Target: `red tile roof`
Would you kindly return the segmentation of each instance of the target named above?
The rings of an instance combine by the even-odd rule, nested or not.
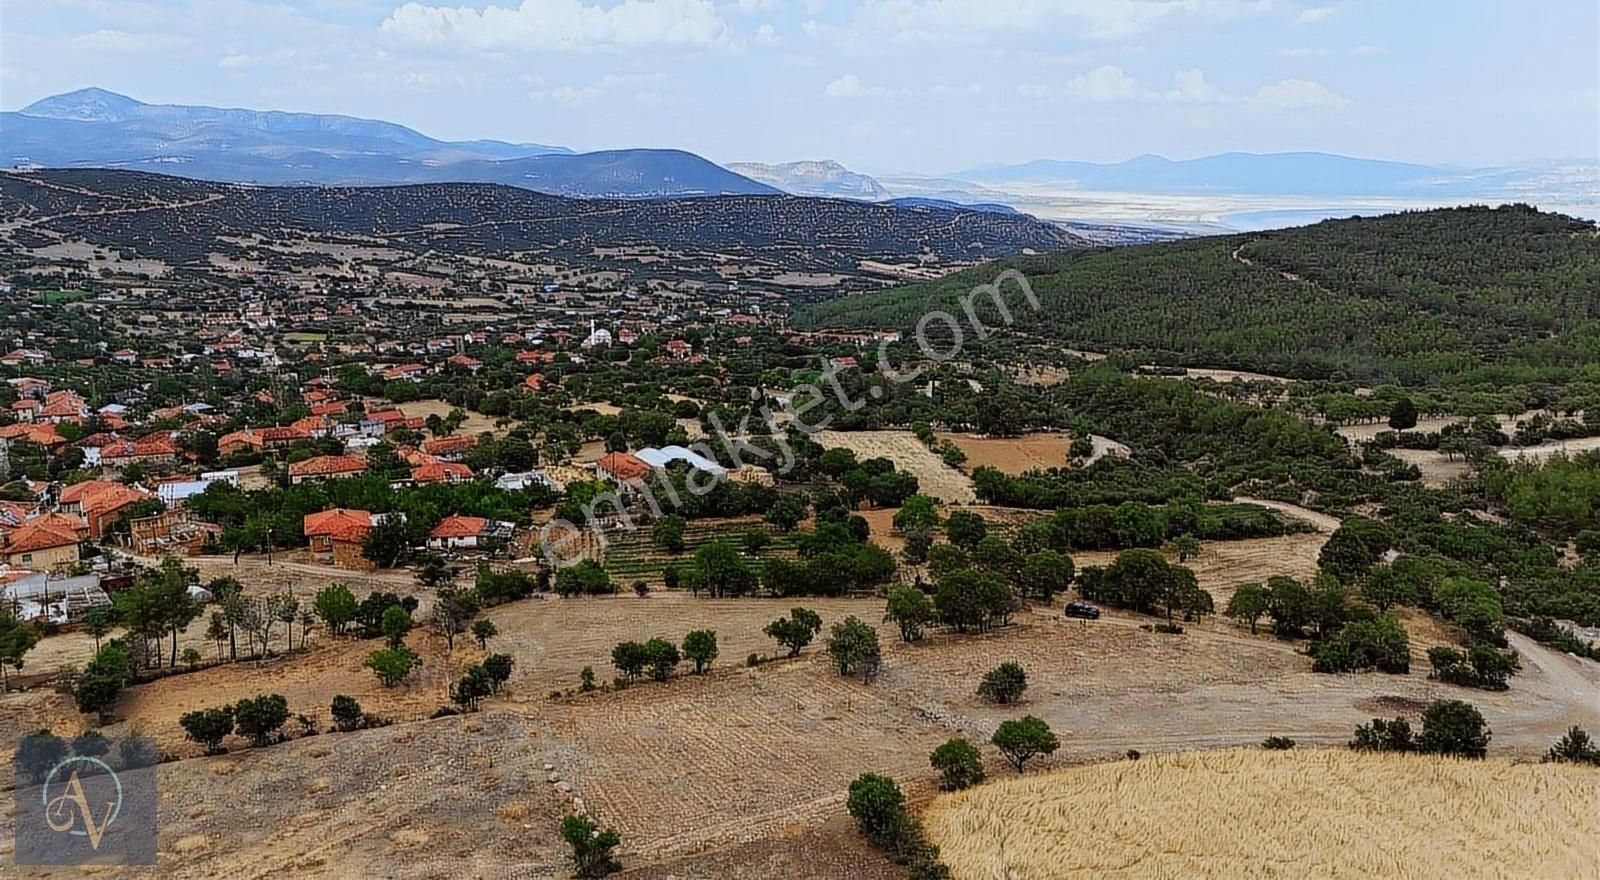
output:
[[[453,515],[445,518],[429,533],[429,538],[442,539],[474,537],[480,535],[488,524],[487,518]]]
[[[356,543],[363,541],[372,528],[372,517],[368,511],[351,509],[334,508],[316,513],[305,515],[303,523],[303,532],[306,537],[327,536],[336,541]]]
[[[621,480],[630,480],[642,478],[651,472],[650,466],[645,462],[632,454],[615,452],[604,456],[595,463],[598,468],[611,474]]]
[[[353,456],[320,456],[290,464],[289,473],[291,477],[330,476],[363,473],[366,469],[365,459]]]

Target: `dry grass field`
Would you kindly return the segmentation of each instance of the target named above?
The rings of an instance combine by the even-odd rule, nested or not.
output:
[[[898,468],[918,477],[921,493],[946,503],[969,504],[977,500],[971,481],[964,473],[946,465],[940,457],[925,446],[907,430],[847,431],[818,431],[811,439],[828,448],[840,447],[852,450],[861,459],[884,457],[894,462]]]
[[[1010,475],[1019,475],[1028,471],[1063,467],[1067,466],[1071,437],[1061,433],[1042,433],[1028,434],[1017,437],[991,437],[967,433],[940,433],[937,438],[950,441],[968,456],[962,469],[969,473],[979,467],[990,467]]]
[[[1024,880],[1159,877],[1208,878],[1572,878],[1596,876],[1596,840],[1600,838],[1599,771],[1579,767],[1361,754],[1343,751],[1237,751],[1161,755],[1069,769],[1045,775],[1006,779],[938,799],[925,815],[928,829],[957,880]]]

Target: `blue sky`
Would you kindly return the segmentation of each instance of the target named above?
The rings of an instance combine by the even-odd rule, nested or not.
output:
[[[1218,152],[1308,149],[1432,163],[1495,164],[1538,158],[1587,158],[1600,154],[1600,9],[1594,0],[663,0],[303,0],[0,0],[0,107],[13,110],[46,95],[94,84],[147,101],[341,113],[394,120],[451,140],[484,137],[594,148],[679,146],[721,161],[835,158],[863,171],[938,173],[985,163],[1050,158],[1116,161],[1147,152],[1182,158]]]

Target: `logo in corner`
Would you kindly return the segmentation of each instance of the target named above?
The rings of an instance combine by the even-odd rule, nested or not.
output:
[[[72,756],[58,763],[50,772],[41,788],[41,796],[46,824],[53,831],[87,838],[92,850],[98,851],[104,834],[118,818],[123,804],[123,788],[117,773],[100,758],[86,756]],[[97,777],[103,774],[105,784],[95,786],[96,795],[115,795],[101,803],[93,803],[80,775],[80,769]]]

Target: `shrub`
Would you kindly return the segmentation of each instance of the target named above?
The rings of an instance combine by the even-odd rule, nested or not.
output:
[[[676,644],[662,638],[651,638],[642,647],[645,663],[650,667],[653,679],[660,682],[667,681],[671,674],[681,662],[682,657]]]
[[[493,693],[494,687],[488,674],[481,664],[469,667],[462,677],[450,689],[450,699],[465,711],[476,711],[481,700]]]
[[[1552,746],[1543,758],[1544,762],[1558,762],[1583,763],[1600,766],[1600,747],[1596,747],[1587,731],[1574,725],[1565,735]]]
[[[1429,649],[1428,658],[1433,670],[1430,677],[1461,686],[1498,691],[1508,689],[1507,679],[1520,667],[1516,652],[1502,652],[1490,645],[1478,642],[1465,652],[1440,645]]]
[[[360,729],[364,726],[365,715],[358,701],[351,697],[343,695],[338,695],[333,698],[330,709],[330,713],[336,729],[342,732],[348,732]]]
[[[1428,707],[1422,718],[1422,733],[1417,739],[1417,749],[1423,752],[1471,758],[1484,758],[1492,735],[1481,713],[1471,705],[1459,700],[1437,700]]]
[[[1006,662],[985,674],[978,690],[979,696],[987,701],[1002,704],[1009,704],[1019,700],[1027,686],[1026,673],[1020,665],[1014,662]]]
[[[274,736],[288,719],[288,710],[286,698],[277,694],[258,696],[252,699],[241,700],[233,706],[233,714],[238,734],[249,737],[255,746],[261,747],[269,744]]]
[[[1412,729],[1409,723],[1402,718],[1387,720],[1374,718],[1370,723],[1358,726],[1354,737],[1348,745],[1353,749],[1361,751],[1406,752],[1412,751],[1415,747]]]
[[[561,824],[561,834],[564,841],[571,847],[575,873],[579,878],[594,878],[603,877],[621,869],[612,852],[620,843],[620,835],[613,829],[600,830],[596,823],[586,816],[573,814],[564,817]]]
[[[893,780],[880,775],[868,773],[860,775],[849,787],[847,801],[848,812],[856,822],[861,833],[876,844],[886,840],[897,819],[904,815],[905,801],[902,792]]]
[[[408,648],[403,645],[398,648],[388,648],[372,652],[366,659],[363,665],[372,670],[385,687],[393,687],[404,681],[416,666],[420,665],[420,658]]]
[[[491,685],[491,692],[496,694],[500,692],[508,681],[514,667],[514,660],[509,654],[492,654],[483,661],[482,665]]]
[[[936,748],[930,755],[930,764],[941,773],[940,787],[947,791],[961,790],[983,782],[984,772],[980,753],[967,739],[955,737]]]
[[[1374,668],[1389,674],[1404,674],[1409,671],[1410,655],[1408,635],[1397,619],[1391,614],[1384,614],[1374,618],[1350,623],[1331,638],[1319,643],[1314,652],[1313,671],[1328,673],[1348,672]]]
[[[234,731],[235,723],[232,707],[223,707],[187,712],[181,716],[179,722],[187,738],[203,746],[207,755],[223,754],[227,750],[221,747],[222,741]]]
[[[1269,736],[1262,743],[1263,748],[1269,750],[1286,750],[1293,749],[1296,744],[1294,739],[1280,736]]]

